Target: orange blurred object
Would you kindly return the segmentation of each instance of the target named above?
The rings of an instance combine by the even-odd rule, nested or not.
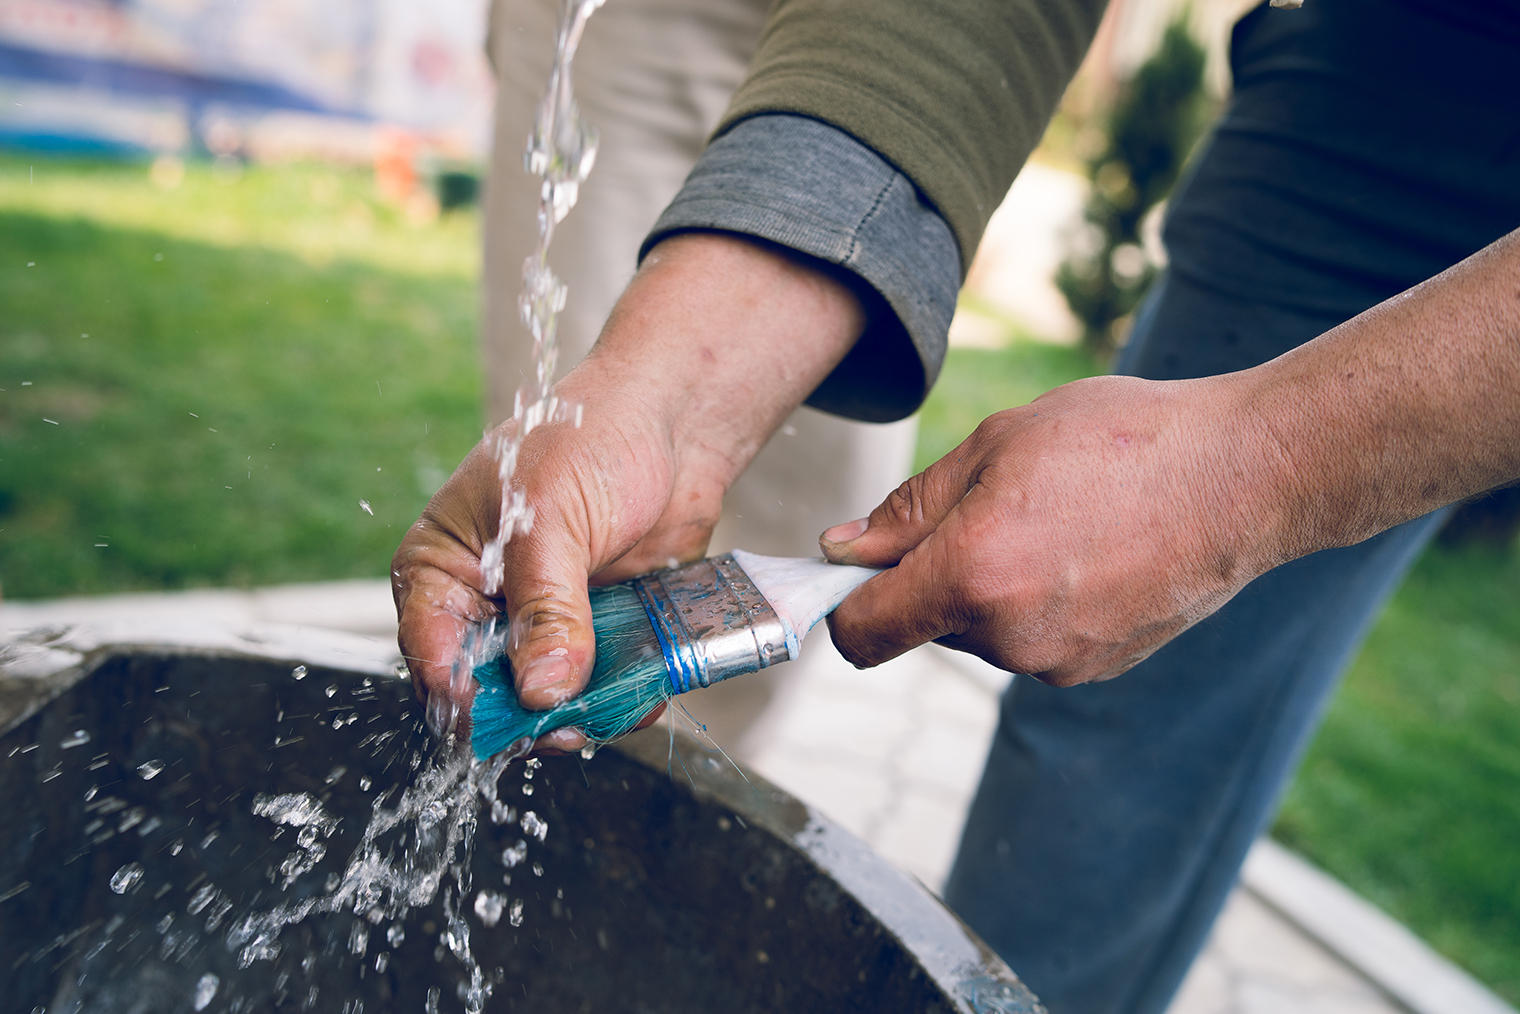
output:
[[[393,126],[385,126],[376,130],[374,167],[376,188],[382,198],[402,205],[417,191],[419,184],[417,161],[422,142],[417,135]]]

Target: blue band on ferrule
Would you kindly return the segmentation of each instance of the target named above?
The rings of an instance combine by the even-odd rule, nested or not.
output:
[[[660,646],[674,694],[681,694],[739,674],[753,672],[793,656],[788,643],[788,629],[733,558],[725,555],[646,575],[632,581]]]
[[[666,663],[668,676],[675,694],[682,694],[691,689],[691,674],[688,670],[685,657],[687,653],[680,650],[667,627],[665,620],[665,611],[670,608],[670,603],[660,601],[659,594],[662,590],[657,581],[636,580],[634,585],[647,614]]]

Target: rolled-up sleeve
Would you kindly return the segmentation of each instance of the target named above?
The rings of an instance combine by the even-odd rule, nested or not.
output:
[[[701,156],[680,193],[657,222],[640,255],[664,237],[684,230],[722,230],[766,239],[849,271],[880,297],[881,307],[869,315],[867,331],[842,363],[807,400],[814,407],[856,419],[890,422],[916,410],[939,372],[962,273],[958,246],[951,228],[913,183],[875,152],[838,129],[808,117],[780,114],[746,118],[714,141]]]

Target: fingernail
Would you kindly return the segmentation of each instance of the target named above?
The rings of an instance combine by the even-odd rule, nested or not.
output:
[[[853,541],[865,533],[869,522],[868,517],[836,525],[825,531],[822,535],[823,540],[830,543],[837,544]]]
[[[579,728],[567,727],[555,730],[541,737],[538,742],[538,746],[543,749],[555,749],[572,753],[580,750],[588,743],[587,738]]]
[[[567,659],[559,655],[545,655],[534,659],[522,670],[519,685],[520,692],[536,691],[549,696],[557,703],[569,698],[571,691],[571,672]]]

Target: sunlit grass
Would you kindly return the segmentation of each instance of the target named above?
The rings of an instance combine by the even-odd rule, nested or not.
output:
[[[80,218],[102,227],[151,233],[228,250],[254,248],[289,254],[317,267],[340,260],[409,275],[473,278],[478,269],[477,221],[472,214],[450,214],[431,222],[412,222],[399,208],[376,197],[369,173],[317,164],[297,164],[274,167],[250,166],[233,175],[215,173],[205,161],[189,162],[178,185],[166,190],[152,184],[147,164],[58,160],[0,155],[0,212],[21,212],[52,220]]]

